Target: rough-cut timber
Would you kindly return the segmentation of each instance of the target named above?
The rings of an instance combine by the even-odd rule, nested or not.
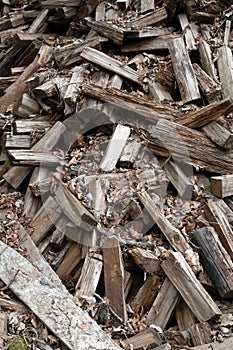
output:
[[[178,252],[170,252],[167,256],[166,260],[162,262],[161,266],[167,276],[180,293],[183,298],[192,311],[201,323],[208,320],[215,316],[222,315],[220,310],[214,301],[201,284],[197,279],[194,273],[190,267],[185,260],[182,254]]]
[[[81,310],[63,290],[57,288],[50,280],[48,276],[40,272],[27,260],[14,250],[0,241],[0,254],[1,258],[0,265],[0,274],[1,278],[9,287],[44,323],[70,350],[81,348],[87,350],[93,347],[100,350],[107,349],[115,350],[120,349],[102,330],[85,312]]]
[[[229,197],[233,195],[233,174],[229,174],[229,175],[216,176],[212,176],[211,179],[211,192],[216,196],[220,198],[222,198]]]
[[[209,123],[202,128],[203,132],[217,145],[226,149],[232,149],[233,147],[233,133],[231,132],[225,127],[220,124],[216,121],[212,121],[214,122]]]
[[[231,99],[233,96],[233,63],[232,52],[230,48],[226,46],[223,46],[218,49],[218,68],[220,80],[222,87],[222,93],[224,98],[230,97]]]

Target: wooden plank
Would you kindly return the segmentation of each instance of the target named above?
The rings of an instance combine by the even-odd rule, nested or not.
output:
[[[212,176],[211,179],[211,192],[216,196],[220,198],[223,198],[228,197],[233,195],[233,174],[229,174],[229,175],[216,176]]]
[[[161,102],[165,100],[168,101],[172,101],[173,99],[170,94],[166,87],[157,82],[152,82],[150,81],[148,82],[149,94],[152,100],[159,102]]]
[[[164,51],[168,51],[170,46],[169,45],[169,41],[178,37],[180,37],[180,34],[174,34],[176,33],[172,34],[169,34],[163,35],[153,38],[147,38],[133,41],[127,42],[121,47],[121,51],[124,53],[131,52],[152,51],[157,51],[159,52]]]
[[[103,247],[104,276],[105,294],[109,301],[110,305],[114,311],[122,320],[125,323],[127,319],[126,305],[124,293],[124,271],[121,251],[118,240],[108,238],[104,240]],[[118,324],[119,320],[115,318],[114,323]]]
[[[4,133],[5,143],[5,148],[22,148],[26,149],[31,147],[31,136],[29,135],[12,135],[9,133]]]
[[[100,163],[99,168],[104,171],[112,171],[116,166],[117,162],[119,159],[128,139],[131,131],[129,127],[122,125],[118,124],[108,144],[107,148],[103,157]]]
[[[35,33],[39,32],[39,30],[45,22],[47,19],[49,15],[49,10],[47,9],[42,9],[41,11],[30,26],[29,30],[28,28],[28,33]]]
[[[179,292],[187,304],[200,322],[204,322],[210,319],[215,316],[221,315],[221,312],[217,306],[214,301],[201,284],[197,279],[194,273],[180,252],[170,252],[167,256],[166,260],[163,261],[161,265],[165,273],[170,280]]]
[[[79,243],[77,243],[73,242],[70,246],[65,255],[64,258],[56,270],[56,272],[60,279],[62,279],[62,280],[69,276],[71,273],[81,260],[82,258],[82,245]]]
[[[217,62],[218,66],[218,70],[222,89],[223,98],[227,98],[228,97],[232,98],[233,96],[233,60],[232,53],[230,48],[226,46],[223,46],[218,49],[218,58]]]
[[[190,335],[194,346],[206,344],[211,342],[212,341],[212,337],[211,330],[209,323],[205,322],[201,322],[203,323],[198,323],[193,325],[189,330]]]
[[[186,49],[189,51],[195,50],[197,49],[195,39],[192,32],[187,16],[185,13],[179,13],[178,17],[183,33],[185,39]]]
[[[41,2],[41,7],[43,8],[50,9],[66,7],[73,7],[80,6],[80,1],[78,0],[57,0],[56,2],[56,6],[52,0],[45,0]]]
[[[178,327],[181,332],[189,330],[192,325],[196,324],[196,318],[195,316],[186,303],[182,300],[181,300],[177,308],[176,309],[175,316],[176,314],[176,319],[178,326]]]
[[[199,53],[200,55],[201,65],[204,71],[217,83],[219,83],[218,80],[216,73],[216,70],[213,61],[211,49],[209,44],[202,38],[199,39],[198,46]]]
[[[141,269],[149,274],[157,274],[160,270],[160,262],[159,260],[152,252],[139,247],[135,247],[137,248],[130,249],[128,252],[134,261]]]
[[[114,59],[100,51],[89,47],[90,48],[85,48],[82,52],[80,56],[85,59],[91,62],[117,74],[121,76],[139,84],[141,84],[139,76],[137,72],[120,61]]]
[[[0,277],[9,287],[17,297],[23,301],[62,342],[67,348],[71,350],[79,348],[86,349],[94,346],[96,349],[101,350],[105,348],[111,350],[120,350],[120,347],[114,343],[112,339],[107,336],[92,318],[74,303],[70,297],[60,289],[55,286],[47,275],[38,271],[31,263],[14,250],[0,241],[0,253],[1,257],[0,266]]]
[[[222,298],[232,298],[233,294],[233,287],[232,274],[233,264],[231,260],[230,256],[224,248],[215,230],[211,227],[204,227],[197,230],[192,234],[192,240],[199,248],[199,254],[206,270],[209,276],[213,282],[216,287]]]
[[[226,149],[232,149],[233,147],[233,133],[231,132],[223,126],[216,121],[212,121],[214,122],[209,123],[202,128],[202,129],[206,136],[210,138],[215,144]]]
[[[182,100],[184,103],[188,103],[194,101],[200,100],[201,98],[196,77],[187,51],[184,42],[183,38],[176,38],[169,41],[169,49],[176,79],[178,85]]]
[[[165,7],[162,6],[153,12],[151,13],[149,13],[127,22],[127,26],[130,27],[135,27],[140,28],[148,26],[154,25],[163,21],[167,19],[167,13]]]
[[[57,157],[52,154],[48,152],[42,152],[27,150],[22,150],[8,150],[8,152],[12,160],[13,164],[17,165],[18,164],[25,165],[40,166],[40,165],[44,166],[53,167],[58,166],[60,162],[59,161],[58,157]]]
[[[125,349],[130,350],[132,349],[137,350],[142,349],[149,346],[150,348],[155,346],[159,344],[161,344],[162,341],[160,336],[158,332],[157,332],[153,329],[144,329],[137,334],[133,336],[128,338],[127,340],[123,342],[124,346]]]
[[[48,121],[39,121],[28,119],[24,120],[15,120],[13,124],[14,132],[18,134],[30,133],[36,131],[46,130],[50,128],[51,126],[50,122]]]
[[[124,40],[124,35],[125,29],[112,24],[106,23],[101,21],[97,21],[87,20],[87,25],[101,35],[111,40],[118,45],[122,45]]]
[[[210,222],[210,226],[213,226],[218,234],[221,241],[224,247],[232,259],[233,257],[233,230],[230,224],[226,215],[222,209],[218,204],[218,203],[211,199],[208,199],[204,207],[204,211],[205,215],[209,221]]]
[[[154,324],[162,329],[165,329],[178,303],[180,299],[180,294],[167,277],[165,279],[153,303],[153,304],[146,317],[146,323],[149,327],[149,325]]]

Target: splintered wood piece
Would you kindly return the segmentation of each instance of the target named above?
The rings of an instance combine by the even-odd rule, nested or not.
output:
[[[40,112],[40,107],[37,101],[29,96],[29,94],[25,93],[24,93],[15,104],[13,110],[13,112],[16,116],[21,117],[29,117],[32,115],[39,114]]]
[[[171,101],[173,100],[170,94],[166,88],[164,86],[157,82],[151,82],[149,81],[148,83],[149,93],[151,97],[151,99],[155,101],[160,102],[165,101],[163,100]]]
[[[163,261],[161,265],[165,273],[174,286],[178,290],[185,301],[200,322],[204,322],[210,319],[215,316],[221,315],[221,312],[218,307],[214,301],[201,284],[196,277],[190,266],[188,264],[183,256],[180,252],[170,252],[167,256],[166,260]]]
[[[13,164],[29,165],[36,166],[44,165],[45,166],[50,166],[54,167],[55,165],[59,165],[59,160],[56,156],[51,154],[51,153],[46,152],[42,152],[27,150],[9,150],[8,152],[10,156],[12,159]]]
[[[118,240],[108,238],[104,240],[103,247],[104,276],[105,294],[109,301],[110,305],[116,314],[121,318],[124,323],[127,321],[127,315],[125,298],[124,291],[124,270],[121,251]],[[117,324],[120,322],[115,318],[114,322]]]
[[[200,54],[201,65],[205,72],[217,83],[219,83],[217,78],[216,71],[215,67],[213,62],[211,49],[209,44],[202,38],[200,38],[198,45],[199,54]]]
[[[49,10],[47,9],[43,9],[38,15],[33,22],[28,30],[28,33],[37,33],[40,29],[47,19],[49,14]]]
[[[40,152],[46,151],[47,152],[52,150],[66,129],[65,125],[59,121],[58,120],[47,132],[31,149],[31,151],[35,151]],[[3,175],[5,179],[13,188],[17,188],[23,181],[30,172],[31,171],[31,167],[27,167],[13,166],[8,172]]]
[[[125,64],[122,62],[112,58],[98,50],[88,47],[90,48],[85,48],[82,52],[80,56],[85,59],[91,62],[100,66],[121,76],[139,84],[141,84],[138,73],[133,69],[129,67]]]
[[[233,61],[232,52],[230,48],[226,46],[223,46],[218,49],[218,61],[217,61],[220,80],[222,88],[222,92],[223,98],[227,98],[228,97],[233,98]]]
[[[96,226],[96,220],[92,214],[86,209],[74,194],[72,194],[70,190],[60,181],[54,190],[55,196],[56,196],[56,200],[60,208],[71,221],[74,225],[80,227],[84,225],[87,230],[90,229],[88,225]]]
[[[71,350],[80,348],[84,349],[94,347],[99,350],[105,349],[114,350],[120,350],[121,348],[113,342],[91,317],[74,303],[68,293],[57,287],[52,283],[50,278],[47,274],[39,272],[32,264],[13,249],[9,247],[0,241],[0,253],[1,257],[0,266],[0,278],[7,284],[14,294],[26,304],[35,314],[62,342],[67,348]]]
[[[168,178],[176,189],[181,197],[184,197],[189,199],[192,197],[193,185],[192,183],[182,170],[177,164],[172,161],[169,161],[164,164],[164,168],[166,172],[166,174]]]
[[[38,179],[37,176],[34,180],[34,178],[30,181],[29,186],[28,186],[32,194],[37,197],[49,192],[53,189],[57,182],[54,178],[55,177],[46,177],[48,176],[41,178]],[[41,167],[39,170],[40,170],[41,173]],[[46,167],[45,170],[47,170]]]
[[[73,270],[78,264],[81,261],[82,257],[82,245],[79,243],[77,243],[73,242],[67,251],[64,257],[64,258],[56,270],[57,275],[63,280],[66,277],[70,275]]]
[[[151,38],[144,38],[134,42],[135,41],[125,43],[121,48],[122,53],[123,52],[131,52],[152,51],[158,51],[158,52],[166,50],[166,52],[169,48],[169,40],[176,39],[174,38],[180,37],[180,34],[171,34],[167,33],[157,37]]]
[[[30,225],[34,228],[34,231],[31,237],[35,244],[38,245],[41,241],[46,235],[53,226],[60,215],[59,206],[52,196],[50,196],[44,203],[43,205],[38,211],[32,220]]]
[[[165,279],[160,289],[146,318],[146,323],[149,327],[149,325],[154,324],[159,327],[163,330],[167,325],[180,299],[180,294],[167,277]]]
[[[200,132],[180,125],[164,119],[160,119],[157,123],[150,128],[149,135],[144,138],[148,141],[147,148],[157,155],[166,156],[164,157],[171,156],[184,163],[196,164],[204,168],[209,171],[220,174],[226,174],[233,173],[233,150],[224,150],[214,145],[212,141]]]
[[[195,39],[192,32],[187,16],[185,13],[180,13],[178,16],[179,21],[185,38],[185,41],[186,47],[188,51],[195,50],[197,49]]]
[[[5,148],[24,148],[26,149],[31,147],[31,136],[29,135],[12,135],[9,133],[4,133],[3,138],[5,138]]]
[[[88,252],[88,253],[85,258],[83,267],[82,268],[81,276],[80,277],[75,288],[76,291],[74,296],[75,300],[81,298],[94,296],[100,277],[102,271],[103,263],[102,255],[92,252]]]
[[[137,248],[130,249],[129,252],[130,255],[136,264],[144,271],[150,274],[156,274],[159,272],[160,268],[160,262],[158,258],[151,252],[142,248],[137,247]]]
[[[51,60],[52,56],[52,51],[51,47],[45,45],[40,48],[40,49],[37,55],[34,60],[24,71],[15,82],[16,83],[11,84],[4,95],[0,98],[0,113],[5,113],[7,109],[11,105],[13,106],[18,100],[26,90],[26,82],[42,65],[42,67]]]
[[[112,171],[115,167],[118,161],[125,146],[130,135],[131,130],[129,127],[122,125],[118,124],[116,128],[108,145],[104,155],[99,166],[100,169],[104,171]]]
[[[206,203],[204,210],[205,215],[209,221],[210,225],[214,227],[214,228],[218,234],[221,241],[224,247],[232,259],[233,257],[233,231],[226,215],[222,209],[218,204],[218,203],[214,201],[210,198]]]
[[[173,117],[178,116],[177,110],[157,102],[150,101],[128,93],[116,88],[107,88],[103,90],[101,87],[95,85],[85,84],[82,87],[82,93],[98,99],[103,101],[111,103],[115,105],[140,114],[144,117],[145,116],[149,120],[154,121],[160,118],[164,118],[168,119],[173,120]]]
[[[178,327],[181,332],[189,330],[189,329],[192,325],[196,324],[196,317],[187,305],[182,299],[176,309],[176,319],[178,326]]]
[[[151,12],[140,17],[130,21],[131,22],[127,22],[127,26],[130,27],[134,26],[132,27],[140,28],[149,26],[154,25],[167,19],[167,13],[165,7],[160,7],[160,8],[151,13]]]
[[[187,103],[198,100],[201,98],[196,77],[187,51],[182,37],[178,38],[169,41],[169,49],[176,79],[178,85],[182,100],[185,103]]]
[[[189,332],[194,346],[206,344],[211,342],[212,338],[210,325],[206,322],[201,322],[203,323],[199,323],[195,324],[189,328]]]
[[[167,28],[163,28],[155,27],[156,28],[144,27],[146,28],[138,29],[126,29],[124,33],[125,40],[130,39],[139,39],[146,38],[159,37],[171,34],[173,32]]]
[[[148,311],[149,311],[155,299],[157,293],[159,289],[159,286],[160,282],[158,277],[154,275],[149,275],[142,287],[139,290],[136,295],[133,299],[131,303],[131,306],[135,312],[143,313],[143,314]]]
[[[29,120],[25,119],[27,120],[15,120],[13,124],[13,128],[15,133],[18,134],[23,134],[30,133],[35,131],[39,131],[49,129],[51,126],[50,122],[46,121],[41,121]]]
[[[64,97],[64,101],[66,106],[65,113],[69,113],[74,112],[77,99],[80,93],[80,87],[84,79],[87,72],[83,67],[76,67],[68,84],[68,88],[67,89]]]
[[[216,196],[220,198],[222,198],[229,197],[233,195],[233,174],[229,174],[229,175],[216,176],[212,176],[211,179],[211,192]]]
[[[101,21],[97,21],[87,20],[87,25],[101,35],[111,40],[118,45],[122,45],[124,40],[124,35],[125,29],[112,24],[106,23]]]
[[[109,184],[107,179],[104,179],[100,177],[94,176],[93,177],[89,183],[89,190],[92,196],[92,203],[93,209],[94,209],[97,216],[104,215],[105,215],[106,209],[106,196]]]
[[[209,103],[215,102],[221,100],[221,88],[220,84],[216,83],[217,82],[207,74],[197,63],[193,63],[193,68],[200,88]]]
[[[119,166],[122,167],[126,166],[130,167],[135,161],[141,148],[141,144],[135,140],[131,141],[128,141],[122,152],[121,156],[119,160]]]
[[[146,191],[142,192],[138,192],[137,194],[139,198],[139,199],[145,207],[151,216],[168,241],[175,250],[185,253],[190,247],[188,243],[185,239],[181,232],[169,222],[167,218],[162,214],[160,209],[158,208],[156,204],[150,196]]]
[[[125,347],[125,349],[130,350],[132,349],[137,350],[142,349],[149,346],[150,348],[162,343],[161,337],[160,336],[158,332],[157,332],[153,329],[144,329],[137,334],[129,338],[125,341],[123,342]]]
[[[228,130],[223,126],[218,123],[219,122],[214,121],[210,123],[209,123],[202,128],[202,129],[206,136],[207,136],[215,143],[219,146],[224,148],[227,149],[232,149],[233,147],[233,133]]]

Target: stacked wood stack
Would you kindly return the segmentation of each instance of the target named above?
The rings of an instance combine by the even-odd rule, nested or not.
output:
[[[215,350],[231,350],[233,346],[233,122],[232,1],[157,0],[118,0],[114,1],[78,0],[39,1],[1,0],[0,5],[0,126],[1,143],[0,164],[0,276],[1,282],[0,313],[0,347],[7,350],[19,345],[23,349],[133,349],[172,350],[176,349]]]

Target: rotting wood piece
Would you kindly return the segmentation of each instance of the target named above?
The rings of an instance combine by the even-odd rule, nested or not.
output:
[[[62,280],[69,276],[74,269],[82,259],[82,245],[79,243],[72,242],[63,259],[56,270],[56,273],[59,277]]]
[[[232,52],[230,48],[226,46],[223,46],[218,49],[218,59],[217,63],[218,65],[218,69],[222,90],[223,98],[227,98],[228,97],[233,98],[233,61]]]
[[[160,262],[158,258],[151,252],[142,248],[137,247],[137,248],[130,249],[128,252],[136,264],[144,271],[150,274],[156,274],[159,272],[160,268]]]
[[[151,13],[146,14],[130,21],[131,22],[127,22],[127,26],[130,27],[134,26],[132,27],[140,28],[149,26],[154,25],[167,19],[167,13],[165,7],[162,7],[158,9]]]
[[[202,128],[203,132],[217,145],[226,149],[232,149],[233,147],[233,133],[231,132],[223,126],[216,121],[211,121],[213,122],[209,123]]]
[[[194,273],[180,252],[169,252],[167,255],[166,260],[163,261],[161,265],[165,273],[170,280],[180,293],[183,298],[192,311],[200,322],[206,321],[216,316],[222,315],[220,310],[214,301],[201,284],[197,279]]]
[[[217,197],[222,198],[229,197],[233,195],[233,174],[229,174],[229,175],[216,176],[212,176],[211,179],[211,192]]]
[[[130,337],[125,341],[124,342],[125,349],[130,350],[133,348],[133,349],[137,350],[142,349],[149,346],[151,347],[156,345],[161,344],[162,341],[160,336],[158,332],[156,330],[152,329],[146,329],[139,332],[139,333],[131,337]]]
[[[196,77],[187,51],[184,42],[183,37],[170,40],[169,45],[169,49],[173,66],[174,71],[181,96],[183,102],[188,103],[199,100],[201,98]]]
[[[192,234],[192,241],[198,246],[199,250],[199,254],[202,260],[204,266],[209,276],[213,282],[222,298],[232,298],[233,294],[233,283],[232,278],[233,264],[229,255],[222,245],[216,232],[212,227],[204,227],[197,230]]]
[[[197,323],[190,327],[188,331],[189,331],[193,344],[194,345],[200,345],[210,343],[212,339],[211,330],[210,326],[208,322],[203,322],[201,323]]]
[[[43,166],[53,167],[57,165],[59,165],[59,159],[55,156],[52,154],[48,152],[42,152],[27,150],[22,150],[9,150],[8,152],[10,156],[12,159],[13,164],[29,165],[36,166],[45,165]]]
[[[112,341],[102,330],[82,309],[78,307],[64,291],[56,287],[51,281],[49,277],[44,273],[39,272],[32,264],[13,249],[9,247],[0,241],[0,253],[1,257],[0,268],[0,277],[6,283],[16,296],[24,302],[40,319],[63,343],[67,348],[71,350],[79,348],[85,349],[93,347],[100,350],[104,349],[115,350],[122,349]]]
[[[101,35],[111,40],[115,43],[119,45],[122,45],[124,40],[124,35],[125,29],[123,28],[118,27],[118,26],[106,23],[102,21],[97,21],[87,20],[87,25],[91,28],[97,32]]]

